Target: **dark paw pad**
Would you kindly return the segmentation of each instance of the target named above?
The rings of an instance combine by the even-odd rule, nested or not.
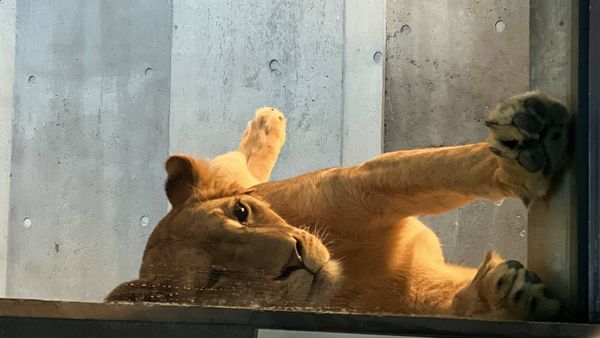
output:
[[[532,115],[528,115],[524,113],[519,113],[514,116],[512,121],[513,125],[514,125],[521,130],[530,133],[536,133],[534,134],[540,133],[543,129],[544,125],[536,118]]]
[[[544,117],[546,116],[546,107],[544,103],[539,99],[535,97],[530,97],[525,100],[523,104],[524,108],[530,113],[538,115]]]
[[[506,264],[509,269],[513,269],[517,270],[522,269],[525,267],[519,261],[513,260],[509,260],[503,263]]]
[[[531,284],[537,284],[541,283],[541,279],[536,273],[529,271],[527,271],[525,276],[526,282],[530,283]]]
[[[517,159],[520,164],[527,170],[531,172],[536,172],[541,170],[544,166],[546,162],[546,154],[543,148],[539,143],[535,146],[525,150],[520,151]]]

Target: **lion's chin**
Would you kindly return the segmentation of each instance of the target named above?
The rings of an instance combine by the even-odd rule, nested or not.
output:
[[[306,299],[307,306],[324,306],[328,305],[331,299],[340,287],[342,280],[342,269],[340,263],[334,260],[329,260],[313,277],[310,290]]]
[[[327,306],[334,294],[340,287],[342,273],[340,264],[336,261],[330,259],[317,273],[313,273],[305,269],[299,269],[290,274],[286,281],[287,287],[287,291],[283,296],[284,301],[281,305],[284,303],[288,306],[306,307],[309,308]]]

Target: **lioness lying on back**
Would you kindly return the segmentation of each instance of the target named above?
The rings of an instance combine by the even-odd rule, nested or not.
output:
[[[326,169],[286,180],[267,182],[285,138],[285,117],[275,109],[265,108],[259,110],[244,132],[239,150],[207,161],[180,154],[170,157],[165,164],[168,175],[166,192],[173,208],[158,225],[148,241],[138,279],[121,284],[107,297],[107,301],[147,301],[218,305],[262,305],[329,306],[353,311],[422,314],[440,314],[499,319],[547,319],[559,314],[560,303],[545,287],[537,276],[515,261],[505,261],[495,252],[489,252],[478,269],[446,264],[437,236],[413,215],[439,214],[479,198],[496,200],[508,197],[519,197],[527,203],[546,194],[551,180],[563,167],[568,137],[568,112],[562,104],[538,93],[527,93],[507,100],[492,110],[486,123],[492,131],[487,142],[455,147],[413,150],[387,153],[355,167]]]

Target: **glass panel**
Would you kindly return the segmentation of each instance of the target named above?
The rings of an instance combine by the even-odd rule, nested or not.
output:
[[[386,88],[387,94],[385,151],[405,149],[466,144],[484,141],[488,131],[483,122],[487,112],[501,100],[514,94],[527,91],[529,87],[529,40],[530,6],[528,1],[498,2],[486,1],[478,3],[468,0],[451,2],[421,1],[387,1],[387,47]],[[481,200],[435,217],[428,216],[423,219],[438,235],[443,243],[446,258],[453,262],[477,266],[488,249],[500,249],[508,257],[522,261],[527,261],[527,210],[519,200],[507,199],[496,201]]]
[[[10,206],[0,210],[0,285],[4,297],[100,302],[107,300],[336,312],[467,316],[486,319],[566,319],[557,296],[567,305],[573,297],[572,256],[570,171],[560,187],[554,183],[568,161],[568,109],[574,106],[576,7],[573,1],[392,1],[336,0],[227,2],[198,0],[103,2],[13,0],[0,2],[1,26],[0,110],[13,121],[0,124],[0,204]],[[551,223],[551,237],[535,226],[540,242],[530,236],[528,224]],[[552,288],[547,288],[517,261],[532,263]],[[539,198],[558,186],[560,192],[540,212]],[[561,101],[536,93],[524,94],[528,89],[540,89]],[[534,206],[530,214],[520,199]]]

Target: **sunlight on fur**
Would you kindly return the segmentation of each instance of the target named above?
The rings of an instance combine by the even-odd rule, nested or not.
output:
[[[172,208],[157,226],[148,241],[138,279],[120,284],[105,299],[112,302],[157,302],[221,306],[298,307],[340,310],[353,312],[464,316],[473,318],[543,320],[560,318],[562,311],[559,299],[543,285],[539,277],[516,261],[505,261],[497,252],[489,252],[478,269],[446,263],[438,237],[414,216],[443,213],[477,199],[499,200],[508,197],[521,198],[526,204],[547,194],[553,178],[560,174],[566,162],[569,115],[564,105],[538,92],[530,92],[507,99],[490,112],[486,122],[491,132],[486,142],[461,146],[400,151],[387,153],[354,167],[327,169],[280,181],[268,181],[285,139],[286,118],[275,108],[260,108],[244,132],[238,149],[207,161],[182,154],[171,156],[164,164],[168,175],[165,189]]]

